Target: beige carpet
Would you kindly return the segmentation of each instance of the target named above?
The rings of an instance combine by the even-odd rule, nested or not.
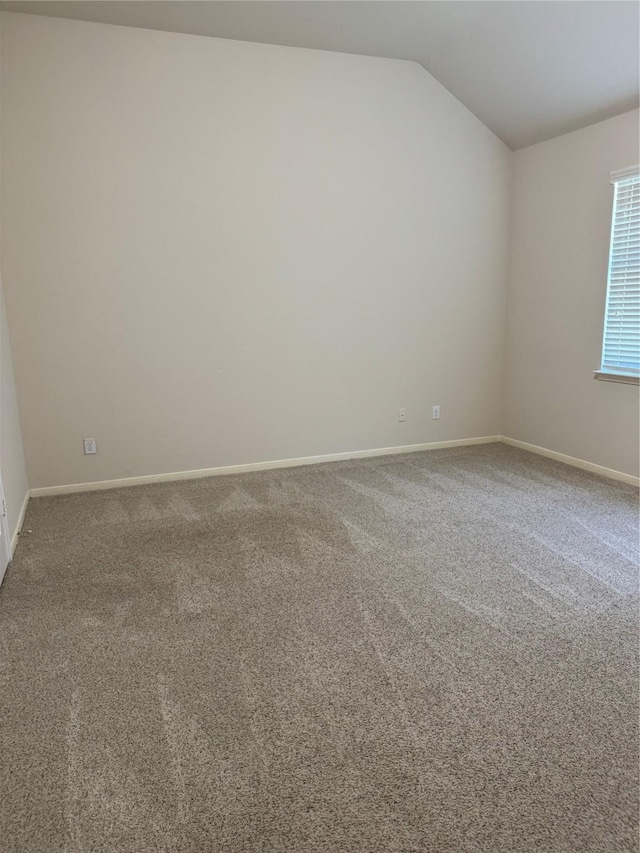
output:
[[[490,445],[31,501],[19,549],[0,592],[0,849],[5,853],[87,853],[97,851],[361,853],[408,852],[562,853],[636,851],[638,838],[638,639],[637,626],[638,510],[636,489],[500,445]]]

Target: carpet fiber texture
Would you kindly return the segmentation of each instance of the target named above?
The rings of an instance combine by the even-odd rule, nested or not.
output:
[[[634,488],[497,444],[31,500],[21,542],[0,593],[0,847],[4,853],[147,853],[280,853],[410,853],[535,853],[614,853],[638,849],[638,493]]]

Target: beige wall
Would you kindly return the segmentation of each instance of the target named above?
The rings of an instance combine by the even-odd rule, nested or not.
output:
[[[12,538],[16,533],[21,511],[28,492],[28,487],[19,417],[18,412],[10,343],[2,284],[2,278],[0,273],[0,467],[7,506],[7,517],[9,533]],[[2,258],[0,258],[0,270],[2,266]]]
[[[505,369],[505,402],[504,435],[633,475],[638,475],[639,437],[639,396],[637,387],[593,380],[593,370],[599,369],[606,288],[612,205],[611,172],[639,163],[639,113],[635,111],[520,151],[514,155],[515,173]]]
[[[511,152],[417,64],[4,13],[2,157],[5,177],[2,196],[5,284],[30,484],[35,487],[494,434],[500,432]],[[83,457],[82,436],[98,438],[98,456]],[[430,419],[433,404],[442,406],[441,421]],[[407,422],[398,423],[398,408],[407,408]]]

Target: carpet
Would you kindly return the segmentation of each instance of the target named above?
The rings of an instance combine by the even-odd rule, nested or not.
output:
[[[0,848],[6,853],[147,853],[279,853],[410,853],[534,853],[613,853],[638,850],[638,492],[631,487],[499,444],[493,444],[31,500],[19,546],[0,592]]]

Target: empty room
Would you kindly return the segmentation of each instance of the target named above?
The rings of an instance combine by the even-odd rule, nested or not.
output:
[[[351,0],[0,2],[0,852],[7,853],[631,853],[639,852],[640,282],[640,4],[631,0]]]

